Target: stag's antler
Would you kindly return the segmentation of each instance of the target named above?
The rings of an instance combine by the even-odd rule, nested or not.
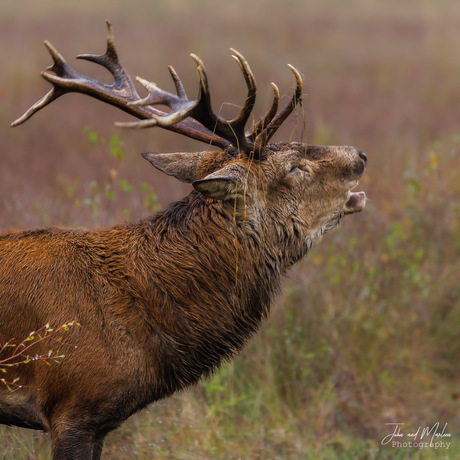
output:
[[[245,58],[232,48],[233,57],[238,63],[246,82],[248,93],[245,103],[240,112],[233,120],[224,120],[212,108],[207,75],[202,61],[195,54],[191,55],[196,63],[200,86],[198,99],[189,101],[180,78],[170,65],[169,70],[175,84],[177,95],[164,91],[152,83],[138,77],[138,81],[149,93],[147,97],[140,98],[131,78],[120,62],[115,47],[111,23],[107,21],[108,30],[107,49],[103,55],[84,54],[76,57],[94,62],[106,68],[114,76],[114,83],[110,86],[76,72],[49,42],[44,42],[55,63],[43,72],[42,76],[52,84],[54,88],[11,125],[15,126],[24,122],[41,109],[62,95],[69,92],[80,92],[113,105],[142,120],[131,123],[118,123],[119,126],[134,128],[158,126],[219,147],[234,155],[240,151],[259,159],[263,157],[266,144],[288,116],[302,100],[302,80],[299,72],[293,67],[289,65],[296,79],[296,90],[290,102],[278,113],[279,90],[273,82],[274,98],[270,111],[249,129],[245,132],[245,127],[254,107],[256,96],[256,85],[254,76]],[[156,109],[155,105],[166,105],[172,110],[168,113]]]

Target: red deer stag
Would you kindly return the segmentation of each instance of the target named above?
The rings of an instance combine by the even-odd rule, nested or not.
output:
[[[198,99],[189,100],[173,67],[168,67],[177,91],[177,96],[139,78],[148,95],[140,99],[134,83],[118,59],[109,22],[108,44],[105,54],[77,56],[108,68],[115,80],[111,86],[75,72],[50,43],[45,43],[55,63],[41,74],[53,85],[49,93],[12,125],[17,125],[66,92],[81,92],[113,105],[141,120],[124,124],[136,128],[158,126],[216,146],[221,150],[196,153],[142,153],[143,157],[161,171],[195,187],[190,194],[161,212],[138,222],[88,231],[54,228],[6,233],[0,236],[0,346],[13,338],[19,340],[47,323],[62,324],[73,319],[82,325],[66,332],[57,346],[67,357],[50,366],[40,360],[8,369],[6,376],[10,381],[19,377],[22,388],[12,391],[0,383],[0,423],[42,430],[51,434],[53,459],[100,459],[104,437],[132,414],[151,403],[191,385],[211,373],[242,348],[268,314],[273,296],[279,291],[282,275],[306,254],[313,243],[327,231],[337,226],[343,216],[364,209],[366,194],[352,192],[366,167],[366,155],[355,148],[307,145],[293,142],[268,143],[277,129],[302,100],[302,82],[299,72],[290,65],[297,84],[291,100],[278,111],[279,92],[275,84],[273,105],[261,119],[246,129],[256,98],[256,81],[243,55],[232,50],[247,85],[249,94],[238,116],[230,121],[222,118],[212,109],[207,76],[202,61],[194,54],[199,80]],[[32,354],[45,354],[50,346],[46,341],[36,344]],[[158,110],[157,104],[170,107],[169,113]],[[0,360],[7,358],[8,348],[4,348]]]

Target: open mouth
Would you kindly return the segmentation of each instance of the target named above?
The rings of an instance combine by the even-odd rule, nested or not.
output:
[[[357,186],[359,178],[361,177],[365,170],[367,163],[367,157],[362,151],[358,151],[358,155],[360,159],[358,163],[359,166],[356,171],[357,177],[355,184],[349,189],[347,195],[347,199],[344,205],[343,209],[345,214],[350,214],[362,211],[365,207],[366,202],[367,198],[365,192],[353,192],[352,190]]]
[[[362,192],[352,192],[351,189],[348,193],[347,200],[344,205],[344,214],[350,214],[362,211],[365,207],[366,202],[367,198],[365,192],[361,191]]]

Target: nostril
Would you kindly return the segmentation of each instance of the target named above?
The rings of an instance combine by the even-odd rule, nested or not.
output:
[[[363,160],[366,165],[367,163],[367,157],[365,153],[361,151],[358,152],[359,157]]]

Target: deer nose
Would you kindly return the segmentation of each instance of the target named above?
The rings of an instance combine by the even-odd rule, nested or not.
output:
[[[367,163],[367,157],[365,153],[361,151],[358,152],[359,157],[363,160],[365,166]]]

